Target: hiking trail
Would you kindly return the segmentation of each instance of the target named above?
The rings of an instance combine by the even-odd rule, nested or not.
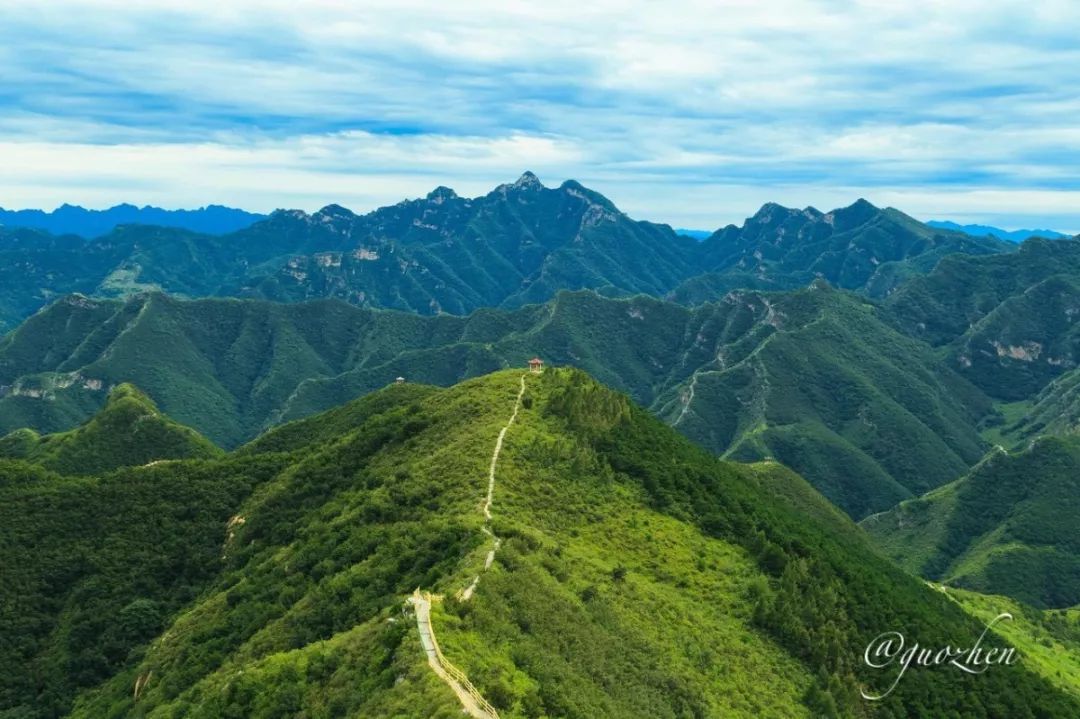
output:
[[[476,719],[500,719],[497,711],[479,692],[463,672],[446,659],[439,647],[431,620],[431,603],[441,598],[417,589],[406,601],[414,607],[421,643],[427,656],[429,665],[439,678],[451,688],[457,696],[465,712]],[[461,601],[468,601],[473,596],[481,577],[492,565],[502,540],[491,530],[492,508],[495,487],[497,466],[506,434],[518,416],[526,386],[526,373],[520,377],[520,386],[510,418],[500,430],[492,453],[488,476],[487,492],[482,508],[484,523],[480,530],[492,540],[492,547],[487,554],[480,574],[476,575],[469,586],[459,592]]]

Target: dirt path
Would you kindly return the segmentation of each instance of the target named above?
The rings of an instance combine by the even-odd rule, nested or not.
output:
[[[447,660],[441,653],[431,621],[431,608],[432,596],[418,588],[407,601],[414,607],[420,639],[432,669],[457,695],[466,714],[479,719],[498,719],[498,714],[494,707],[483,698],[464,673]],[[497,466],[506,434],[518,416],[526,386],[526,374],[522,374],[512,414],[499,433],[493,451],[489,468],[487,492],[482,509],[484,521],[481,531],[492,540],[492,547],[487,554],[481,571],[459,595],[463,602],[471,599],[479,583],[481,575],[491,567],[502,540],[491,530],[492,508],[495,487]]]
[[[482,531],[492,539],[493,545],[486,558],[482,572],[488,570],[492,564],[496,553],[501,545],[501,539],[496,536],[490,526],[492,517],[491,510],[495,489],[497,464],[506,434],[518,415],[525,390],[525,374],[520,377],[520,387],[511,416],[504,427],[500,431],[493,451],[489,468],[487,495],[482,509],[485,521]],[[471,584],[461,593],[461,598],[466,601],[472,597],[481,575],[477,575]]]

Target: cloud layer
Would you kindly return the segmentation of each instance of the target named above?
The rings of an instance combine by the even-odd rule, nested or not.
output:
[[[926,217],[1080,230],[1080,82],[1080,48],[1071,31],[1080,25],[1080,6],[1073,2],[800,2],[487,2],[244,2],[134,3],[59,1],[0,7],[0,206],[53,206],[66,201],[98,206],[124,201],[188,207],[217,201],[262,211],[280,206],[314,208],[333,201],[362,210],[446,184],[473,195],[531,169],[553,183],[572,176],[610,196],[632,215],[706,229],[744,218],[765,200],[833,208],[861,196]]]

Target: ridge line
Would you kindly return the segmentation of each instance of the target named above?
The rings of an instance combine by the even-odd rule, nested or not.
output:
[[[436,638],[430,614],[432,601],[439,598],[417,588],[406,601],[414,607],[420,640],[428,659],[428,664],[440,679],[452,689],[460,701],[465,712],[476,719],[500,719],[496,708],[488,702],[470,681],[465,673],[454,665],[443,655]],[[495,535],[490,526],[497,465],[507,431],[517,418],[525,391],[527,372],[520,376],[520,386],[511,416],[498,434],[489,467],[487,492],[483,507],[484,523],[480,530],[493,539],[493,547],[487,554],[481,574],[489,569],[501,544],[501,539]],[[458,593],[462,601],[469,601],[481,579],[479,573],[469,586]]]

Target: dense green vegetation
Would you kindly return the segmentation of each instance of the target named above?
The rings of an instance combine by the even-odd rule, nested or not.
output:
[[[18,461],[0,460],[0,611],[0,713],[5,719],[64,716],[76,692],[106,680],[141,656],[148,641],[157,636],[180,608],[195,599],[218,573],[227,520],[250,490],[268,479],[278,468],[272,457],[238,462],[231,460],[170,462],[147,467],[125,469],[93,478],[66,478]]]
[[[103,244],[89,244],[82,238],[70,235],[54,236],[38,230],[18,228],[12,229],[0,227],[0,332],[8,331],[46,304],[64,295],[75,292],[92,293],[112,267],[124,260],[122,250]]]
[[[0,713],[32,718],[64,715],[73,695],[75,717],[458,716],[455,698],[427,667],[412,620],[401,613],[403,597],[418,585],[444,594],[434,616],[444,650],[506,717],[864,716],[1041,717],[1076,715],[1080,704],[1022,666],[997,667],[977,678],[946,668],[911,671],[886,701],[871,705],[858,698],[858,687],[887,687],[892,677],[867,673],[860,660],[866,642],[889,627],[915,631],[926,646],[977,637],[980,626],[946,598],[882,560],[858,536],[858,529],[775,462],[743,466],[716,460],[628,401],[574,370],[550,370],[528,379],[526,399],[501,455],[492,526],[504,544],[471,602],[454,598],[482,565],[487,546],[480,509],[492,445],[512,406],[520,371],[501,372],[444,390],[397,384],[326,415],[283,426],[226,459],[176,461],[85,479],[61,478],[28,464],[8,462],[0,489],[2,557],[15,559],[0,609],[5,636],[21,637],[18,646],[0,645]]]
[[[1010,418],[1006,418],[997,429],[1006,443],[1014,444],[1029,441],[1033,438],[1044,434],[1058,435],[1075,433],[1080,424],[1080,371],[1074,369],[1067,372],[1053,381],[1031,399],[1017,404],[1017,409]]]
[[[734,301],[763,302],[767,306],[754,343],[740,342],[723,348],[716,361],[695,371],[692,396],[686,383],[665,394],[659,414],[704,446],[741,461],[773,456],[805,476],[829,499],[858,518],[954,479],[983,454],[984,446],[974,427],[991,409],[984,395],[943,365],[928,348],[887,328],[878,318],[875,307],[817,283],[807,290],[778,296],[736,295]]]
[[[52,236],[33,230],[0,231],[0,332],[11,328],[58,295],[79,292],[95,296],[123,296],[155,289],[190,297],[222,296],[255,297],[289,302],[332,297],[365,307],[392,308],[426,314],[464,314],[483,307],[514,307],[548,300],[560,290],[590,288],[608,295],[672,295],[689,302],[718,299],[730,288],[791,289],[820,276],[841,287],[884,294],[903,278],[928,271],[942,254],[954,252],[985,254],[1012,250],[1011,244],[930,228],[895,210],[880,210],[863,201],[825,215],[812,208],[800,211],[767,205],[741,228],[727,227],[700,243],[674,232],[669,226],[631,220],[603,196],[571,180],[549,189],[530,173],[479,198],[462,198],[443,186],[426,196],[358,216],[333,204],[313,214],[280,210],[265,220],[224,236],[204,235],[173,228],[126,224],[93,240]]]
[[[1038,438],[1028,449],[1010,454],[998,448],[961,479],[918,499],[904,502],[891,511],[864,520],[862,524],[892,559],[914,571],[954,586],[1013,597],[1036,607],[1069,607],[1080,603],[1080,519],[1076,497],[1080,496],[1080,436]]]
[[[0,343],[0,431],[27,426],[43,432],[64,430],[92,413],[110,385],[131,381],[145,391],[171,416],[231,448],[277,422],[309,415],[389,384],[396,376],[443,386],[506,366],[519,366],[536,352],[549,361],[582,367],[609,385],[625,391],[710,450],[747,460],[775,457],[796,470],[842,508],[858,518],[956,478],[984,453],[977,424],[993,410],[988,399],[946,366],[928,348],[888,327],[865,299],[820,284],[790,293],[731,292],[722,302],[689,308],[643,296],[614,300],[589,292],[562,293],[549,303],[512,311],[480,310],[467,317],[430,317],[358,308],[334,301],[281,305],[256,301],[220,300],[183,301],[155,293],[122,302],[70,297],[38,313]]]
[[[938,230],[863,201],[829,213],[767,205],[753,217],[699,242],[622,214],[610,201],[572,181],[549,189],[530,174],[468,200],[446,189],[361,216],[332,205],[312,215],[283,211],[227,237],[128,225],[96,240],[0,228],[0,331],[0,432],[0,718],[460,716],[456,699],[427,667],[403,598],[418,586],[442,594],[433,611],[441,645],[506,717],[1080,717],[1076,662],[1080,585],[1079,494],[1080,240],[1029,240],[1019,247]],[[880,632],[900,628],[927,647],[963,643],[1001,606],[1018,616],[1000,632],[1022,651],[1022,665],[971,677],[945,667],[913,670],[880,705],[859,699],[859,689],[887,687],[892,677],[865,667],[861,649]],[[537,353],[550,364],[580,367],[653,413],[570,368],[530,376],[522,412],[503,448],[492,528],[504,542],[470,602],[458,594],[479,573],[489,547],[480,510],[492,444],[514,400],[521,366]],[[928,589],[914,573],[946,584]]]
[[[0,439],[0,457],[24,459],[59,473],[71,475],[93,475],[121,467],[142,465],[159,460],[214,457],[222,454],[220,450],[196,432],[162,415],[150,399],[132,385],[122,384],[111,391],[103,409],[85,424],[69,432],[42,436],[29,429],[18,430]]]
[[[1076,367],[1080,361],[1080,338],[1074,321],[1080,309],[1080,240],[1048,240],[1037,238],[1025,241],[1015,253],[990,256],[950,255],[937,264],[931,273],[908,281],[886,300],[887,317],[908,334],[943,348],[954,368],[994,398],[1011,401],[1028,398],[1061,373]]]

